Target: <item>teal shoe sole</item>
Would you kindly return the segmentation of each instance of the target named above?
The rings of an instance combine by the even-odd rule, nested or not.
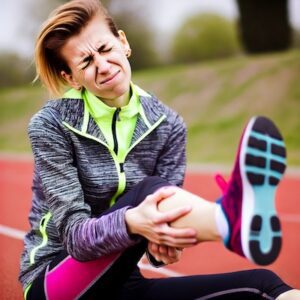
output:
[[[248,131],[247,144],[243,146],[245,149],[243,153],[241,164],[244,175],[243,186],[243,190],[248,203],[243,209],[244,216],[247,215],[246,229],[242,238],[242,243],[246,256],[251,259],[254,263],[261,265],[268,265],[275,261],[280,252],[282,243],[282,237],[280,221],[277,214],[275,206],[275,198],[276,190],[286,168],[286,149],[281,134],[272,121],[264,117],[256,117],[252,124],[252,128]]]

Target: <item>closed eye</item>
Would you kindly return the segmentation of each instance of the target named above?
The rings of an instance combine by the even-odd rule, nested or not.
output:
[[[80,68],[84,69],[88,67],[93,59],[93,57],[94,56],[90,55],[86,57],[82,60],[82,67]],[[99,52],[97,53],[106,53],[111,51],[113,47],[107,48],[108,49],[104,48],[107,46],[104,45],[100,47],[99,47],[97,51]]]
[[[108,52],[112,50],[112,47],[108,48],[105,48],[105,46],[103,46],[99,48],[98,51],[100,53],[104,53]]]
[[[89,57],[84,58],[82,62],[82,69],[83,69],[87,68],[92,60],[92,56],[87,56]]]

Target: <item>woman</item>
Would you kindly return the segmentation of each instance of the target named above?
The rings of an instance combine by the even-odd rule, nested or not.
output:
[[[61,99],[49,101],[31,120],[29,127],[29,135],[34,156],[35,168],[33,183],[33,200],[30,215],[31,231],[25,236],[25,247],[22,257],[20,279],[27,299],[94,299],[99,297],[113,299],[206,299],[216,297],[246,299],[296,299],[299,292],[288,286],[272,272],[263,269],[226,274],[162,279],[145,279],[138,270],[137,263],[146,250],[149,259],[154,265],[169,264],[178,261],[183,248],[192,246],[202,241],[222,240],[229,249],[261,265],[265,265],[275,260],[280,250],[281,237],[279,221],[273,207],[273,194],[285,168],[285,149],[280,134],[270,120],[261,117],[251,119],[242,137],[232,178],[226,187],[223,181],[224,194],[218,204],[209,202],[180,188],[183,182],[185,167],[185,125],[180,117],[154,97],[132,83],[130,65],[128,61],[131,51],[124,32],[118,31],[109,15],[97,0],[74,0],[57,8],[43,26],[36,43],[36,60],[37,74],[51,93],[60,94],[66,85],[70,88]],[[277,157],[274,174],[264,186],[262,195],[257,194],[257,187],[261,185],[262,176],[268,177],[269,167],[262,174],[252,171],[262,163],[248,148],[258,148],[268,156],[270,151],[263,145],[270,134]],[[261,197],[268,199],[264,212],[257,209]],[[264,230],[264,220],[273,224]]]

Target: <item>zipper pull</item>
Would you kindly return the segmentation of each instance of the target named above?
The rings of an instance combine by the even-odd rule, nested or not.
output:
[[[114,113],[113,116],[112,123],[111,127],[112,125],[112,130],[114,145],[114,151],[118,156],[118,144],[116,128],[116,122],[119,121],[120,121],[119,114],[121,110],[121,108],[117,108]]]
[[[120,116],[121,108],[117,108],[116,111],[116,115],[117,121],[121,121],[120,118]]]

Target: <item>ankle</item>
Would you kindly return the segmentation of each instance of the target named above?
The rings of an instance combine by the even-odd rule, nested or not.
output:
[[[223,210],[221,206],[221,204],[216,204],[215,207],[215,217],[216,227],[218,231],[218,233],[220,237],[224,242],[226,244],[229,238],[229,228],[228,221]]]
[[[294,290],[290,290],[281,294],[281,295],[276,298],[276,300],[296,300],[300,299],[300,290],[292,289]]]

